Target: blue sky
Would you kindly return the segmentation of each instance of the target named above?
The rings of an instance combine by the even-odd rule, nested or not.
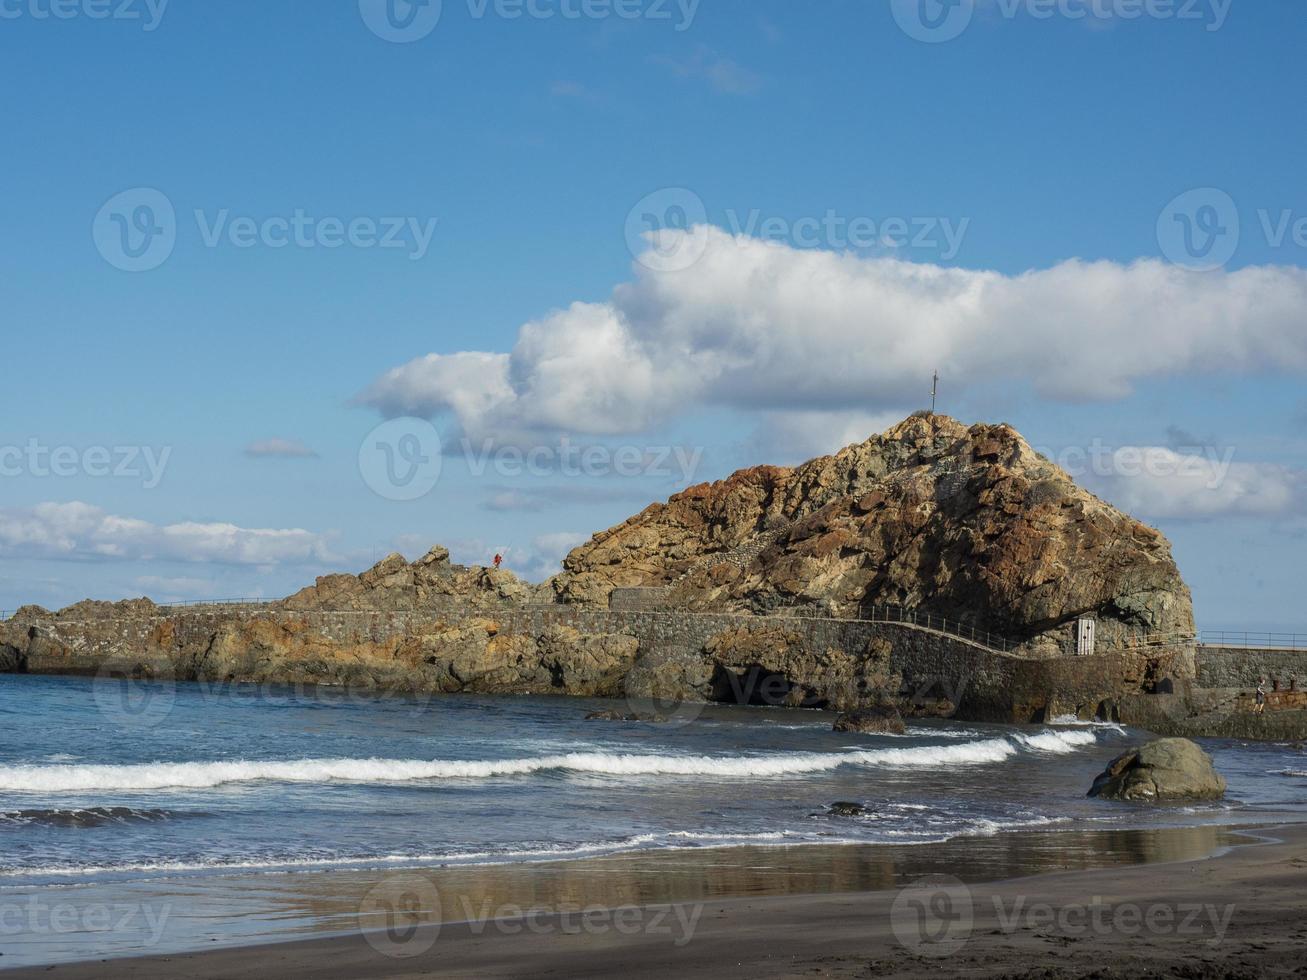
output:
[[[935,366],[944,376],[940,408],[967,421],[1008,421],[1057,459],[1106,458],[1082,480],[1170,535],[1206,627],[1306,629],[1297,558],[1306,538],[1307,192],[1300,64],[1307,19],[1298,2],[975,0],[943,20],[953,39],[912,37],[916,2],[604,2],[444,0],[439,12],[376,0],[195,3],[81,0],[0,2],[0,131],[4,139],[0,296],[6,378],[0,460],[0,608],[142,594],[168,599],[284,593],[331,569],[357,570],[396,548],[413,556],[442,541],[468,562],[507,548],[511,565],[540,578],[570,545],[686,485],[756,462],[793,462],[863,437],[924,405]],[[439,480],[417,500],[398,500],[371,432],[391,415],[427,417],[444,448],[433,454],[424,429],[390,430],[392,467],[439,458]],[[1138,476],[1116,455],[1124,446],[1170,449]],[[121,244],[144,245],[139,217],[160,231],[136,272]],[[458,451],[463,438],[497,452],[479,476]],[[595,451],[586,475],[574,475],[560,444]],[[522,474],[512,452],[535,448],[539,465]],[[65,449],[61,476],[38,453]]]

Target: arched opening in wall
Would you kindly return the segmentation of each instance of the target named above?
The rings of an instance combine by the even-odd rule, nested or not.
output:
[[[1120,715],[1118,706],[1113,701],[1103,700],[1097,708],[1095,715],[1095,721],[1120,723]]]
[[[815,702],[806,696],[807,692],[782,673],[769,670],[756,664],[740,668],[732,668],[717,664],[711,679],[711,699],[719,703],[759,706],[826,707],[825,701]]]

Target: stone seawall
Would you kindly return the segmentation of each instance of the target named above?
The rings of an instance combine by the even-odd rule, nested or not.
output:
[[[1088,657],[1040,659],[1002,653],[936,630],[904,624],[789,616],[769,617],[649,609],[635,601],[615,609],[557,604],[510,604],[480,609],[456,604],[416,611],[292,611],[273,606],[210,606],[167,611],[154,607],[76,619],[46,614],[0,623],[0,671],[92,675],[108,673],[200,679],[353,685],[396,690],[544,693],[707,700],[750,700],[749,686],[764,678],[787,699],[778,703],[845,707],[886,679],[907,699],[973,721],[1038,722],[1062,715],[1114,715],[1122,701],[1166,685],[1190,683],[1196,675],[1192,648],[1110,652]]]
[[[1226,647],[1228,646],[1200,646],[1197,655],[1197,677],[1199,685],[1206,688],[1238,688],[1252,690],[1264,679],[1269,691],[1273,682],[1278,681],[1282,688],[1288,688],[1295,679],[1298,690],[1307,689],[1307,650]]]

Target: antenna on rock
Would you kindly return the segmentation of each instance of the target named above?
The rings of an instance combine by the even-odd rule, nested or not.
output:
[[[933,376],[931,398],[932,396],[931,413],[932,417],[935,414],[937,398],[939,375],[937,369]]]

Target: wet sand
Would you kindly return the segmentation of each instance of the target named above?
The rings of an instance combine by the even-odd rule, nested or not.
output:
[[[481,977],[850,976],[1307,976],[1307,826],[1252,832],[1276,841],[1255,841],[1210,827],[1171,830],[1006,834],[926,846],[747,848],[634,854],[547,864],[214,879],[133,885],[139,901],[168,901],[194,946],[195,918],[211,920],[213,939],[254,944],[189,953],[156,954],[4,971],[8,977],[259,978]],[[318,934],[293,942],[262,943],[269,935]],[[74,890],[83,904],[96,900],[93,888]]]

